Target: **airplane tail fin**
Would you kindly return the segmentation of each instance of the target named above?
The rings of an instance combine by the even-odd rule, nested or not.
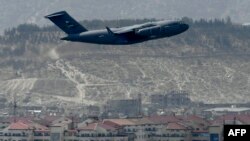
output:
[[[49,19],[62,30],[66,33],[69,34],[79,34],[79,33],[87,31],[88,30],[81,25],[75,20],[65,11],[61,11],[61,12],[54,13],[46,16],[44,17]]]

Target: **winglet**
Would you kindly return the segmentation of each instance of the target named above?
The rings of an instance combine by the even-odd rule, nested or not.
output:
[[[108,27],[106,27],[107,30],[109,34],[114,35],[114,32]]]

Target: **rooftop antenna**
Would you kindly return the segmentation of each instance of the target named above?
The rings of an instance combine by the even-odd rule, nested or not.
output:
[[[73,113],[70,113],[71,119],[72,120],[71,124],[71,128],[73,131],[75,123],[74,122],[74,117]]]
[[[142,102],[142,96],[140,92],[138,95],[137,103],[138,109],[138,116],[141,117],[142,117],[142,108],[141,110]]]
[[[13,94],[13,112],[14,118],[14,122],[15,124],[17,119],[16,118],[16,113],[17,105],[16,98],[16,94]]]

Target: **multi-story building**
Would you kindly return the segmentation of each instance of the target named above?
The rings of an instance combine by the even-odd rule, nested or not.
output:
[[[151,141],[152,139],[151,133],[152,135],[152,133],[157,131],[158,127],[159,129],[161,125],[157,123],[155,123],[151,121],[147,118],[138,118],[136,119],[110,119],[104,120],[104,121],[105,124],[109,124],[115,126],[122,127],[123,129],[124,134],[125,134],[128,136],[129,140],[136,141]]]
[[[31,122],[31,121],[26,122],[22,121],[18,121],[11,124],[0,132],[0,141],[4,141],[8,140],[15,141],[49,141],[50,139],[50,132],[48,128],[39,124]]]
[[[165,125],[164,125],[160,128],[157,131],[155,135],[153,135],[153,141],[190,141],[192,137],[191,136],[190,131],[191,133],[191,129],[188,127],[180,123],[169,123]]]
[[[67,125],[66,127],[65,124],[57,124],[50,128],[51,136],[50,140],[53,141],[62,141],[60,140],[69,141],[79,140],[82,141],[95,141],[99,140],[112,141],[126,141],[128,140],[127,136],[126,136],[120,132],[120,128],[113,127],[106,124],[104,124],[101,122],[96,122],[94,123],[90,123],[85,125],[85,126],[77,128],[78,129],[67,129]]]
[[[191,103],[191,99],[190,101],[189,94],[187,92],[179,91],[172,91],[166,94],[157,94],[151,95],[151,103],[155,106],[160,108],[173,107],[182,107],[189,106]]]
[[[107,101],[105,112],[109,113],[113,115],[112,117],[119,117],[115,115],[121,115],[127,117],[136,117],[140,115],[141,113],[141,107],[142,105],[141,98],[140,96],[136,99],[115,100],[111,100]]]
[[[69,126],[70,123],[65,122],[59,123],[57,123],[51,126],[50,129],[46,127],[36,123],[32,122],[27,122],[19,121],[13,123],[3,130],[0,131],[0,141],[4,141],[8,140],[13,141],[72,141],[76,140],[83,141],[89,141],[93,140],[94,141],[98,140],[113,141],[127,141],[128,137],[122,132],[121,128],[118,128],[107,125],[100,122],[96,123],[90,123],[83,127],[79,127],[78,129],[70,129]]]

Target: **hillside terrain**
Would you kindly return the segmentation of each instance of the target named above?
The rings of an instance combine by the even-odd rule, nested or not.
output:
[[[192,100],[209,103],[250,102],[250,47],[250,28],[237,25],[231,23],[230,19],[224,20],[213,20],[209,21],[203,20],[193,21],[192,19],[184,18],[191,26],[190,30],[180,35],[174,37],[151,41],[139,44],[127,46],[108,46],[79,43],[65,42],[58,39],[65,35],[54,27],[46,27],[40,28],[35,25],[25,24],[5,31],[5,35],[0,37],[0,94],[12,101],[13,95],[17,95],[19,104],[30,105],[58,103],[62,102],[67,103],[101,104],[110,99],[133,98],[139,94],[143,94],[143,101],[147,102],[151,94],[164,93],[174,90],[187,91],[190,95]],[[110,23],[117,24],[111,26],[118,26],[144,22],[145,20],[94,21],[84,21],[86,27],[91,29],[104,27]]]

